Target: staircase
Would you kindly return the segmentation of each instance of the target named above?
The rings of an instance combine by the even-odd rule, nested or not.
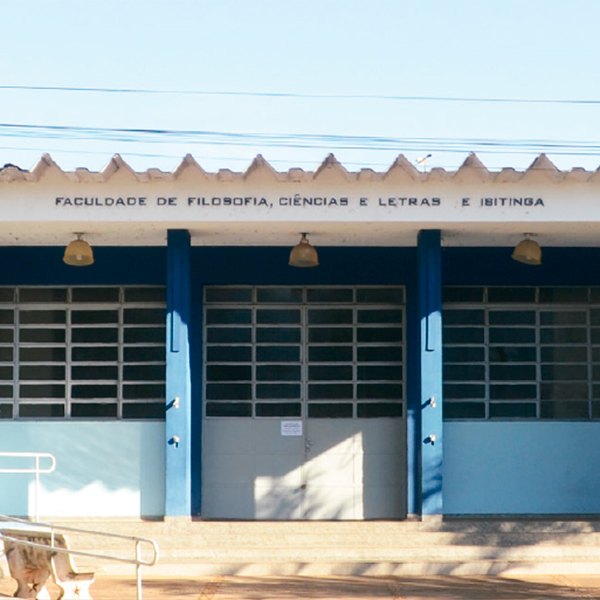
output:
[[[83,521],[52,520],[53,524],[77,527],[154,539],[161,549],[158,565],[143,571],[165,576],[268,575],[398,575],[451,574],[455,575],[546,574],[600,574],[600,520],[500,519],[460,519],[433,521],[346,521],[324,522],[313,521],[263,522],[231,521],[190,521],[183,519],[169,519],[164,521],[143,521],[89,520]],[[75,534],[68,537],[74,549],[132,556],[132,544],[119,540],[108,542],[106,538],[81,537]],[[76,566],[116,574],[130,573],[134,567],[105,561],[101,564],[85,557],[75,557]]]

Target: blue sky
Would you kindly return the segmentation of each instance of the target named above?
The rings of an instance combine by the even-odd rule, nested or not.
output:
[[[319,0],[18,0],[0,0],[3,30],[0,40],[0,164],[11,163],[30,169],[45,151],[65,170],[81,167],[99,170],[118,152],[136,169],[160,168],[171,171],[188,152],[208,171],[226,168],[243,171],[259,152],[280,171],[296,166],[312,171],[331,151],[351,171],[365,166],[385,171],[399,153],[413,161],[431,152],[427,167],[457,168],[472,149],[491,170],[507,166],[526,168],[542,150],[563,170],[578,166],[596,170],[600,162],[600,92],[598,24],[600,20],[600,3],[595,0]],[[39,87],[121,89],[188,93],[98,92],[22,89]],[[450,98],[599,101],[594,103],[454,101]],[[170,131],[150,134],[116,130],[134,129]],[[68,129],[45,130],[50,125]]]

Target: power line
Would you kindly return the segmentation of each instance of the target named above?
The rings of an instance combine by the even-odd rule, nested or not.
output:
[[[293,99],[324,99],[347,100],[379,100],[415,102],[495,103],[532,104],[563,104],[586,105],[600,105],[600,100],[592,99],[563,99],[492,97],[485,98],[441,96],[431,96],[425,95],[417,96],[375,94],[327,94],[284,92],[217,91],[213,90],[167,90],[124,88],[85,87],[51,86],[0,85],[0,90],[41,91],[91,93],[160,95],[224,96]]]
[[[600,142],[596,141],[477,138],[400,138],[384,136],[361,136],[326,134],[298,134],[248,133],[202,130],[187,130],[132,128],[112,128],[0,123],[0,137],[21,138],[106,141],[124,143],[157,143],[200,144],[216,146],[250,146],[262,148],[326,149],[330,151],[339,150],[388,151],[420,151],[451,152],[536,153],[545,152],[563,155],[576,155],[583,156],[600,154]]]

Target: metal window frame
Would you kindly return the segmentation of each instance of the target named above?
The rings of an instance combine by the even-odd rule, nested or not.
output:
[[[242,381],[251,385],[251,400],[239,400],[252,403],[252,417],[233,417],[248,419],[280,419],[288,417],[274,416],[256,416],[256,403],[278,402],[277,400],[257,399],[257,366],[265,364],[284,364],[275,362],[259,363],[256,354],[257,347],[270,344],[257,342],[257,332],[259,328],[275,327],[279,325],[265,325],[257,323],[256,314],[259,309],[289,310],[295,307],[300,311],[300,321],[289,326],[299,327],[301,332],[300,342],[288,345],[298,345],[300,349],[300,359],[298,363],[288,363],[300,365],[300,395],[298,399],[290,399],[284,402],[297,402],[301,404],[301,415],[293,418],[308,418],[308,404],[345,404],[352,403],[352,418],[357,418],[357,407],[359,403],[393,402],[402,405],[402,418],[406,419],[406,288],[402,285],[339,285],[323,286],[283,285],[206,285],[203,291],[203,337],[204,341],[203,362],[203,396],[205,400],[208,381],[207,372],[208,362],[206,349],[211,346],[229,346],[228,342],[216,343],[208,343],[207,331],[212,327],[252,327],[251,342],[240,344],[252,348],[251,367],[252,379]],[[352,328],[352,340],[343,344],[352,347],[352,361],[324,362],[310,363],[308,353],[310,345],[319,345],[308,340],[309,327],[319,327],[308,323],[308,313],[310,309],[352,309],[352,324],[327,324],[322,327]],[[402,400],[360,400],[357,394],[357,385],[364,382],[358,379],[358,367],[365,364],[376,366],[399,366],[402,370],[402,378],[396,382],[402,386]],[[326,383],[352,384],[353,388],[353,398],[346,400],[308,400],[309,373],[308,368],[314,364],[352,366],[352,380],[326,381]],[[357,342],[357,332],[359,327],[382,327],[380,323],[371,324],[358,322],[358,312],[362,309],[402,309],[402,321],[397,326],[402,330],[402,341],[398,343],[394,342]],[[402,361],[377,361],[366,363],[357,359],[357,347],[370,345],[379,346],[402,347]],[[213,308],[250,309],[252,317],[250,324],[208,324],[207,312]],[[393,289],[402,290],[403,303],[391,303],[357,302],[357,291],[366,289]],[[270,302],[258,301],[258,289],[302,289],[302,299],[296,302]],[[322,290],[352,290],[352,302],[308,302],[308,292],[315,289]],[[206,301],[207,290],[220,289],[251,289],[251,301]],[[231,418],[206,415],[207,399],[203,404],[203,419]],[[215,364],[236,365],[240,362],[223,361]]]
[[[165,385],[165,381],[124,381],[124,367],[130,365],[158,365],[164,367],[166,377],[166,357],[159,361],[125,361],[124,352],[127,347],[165,347],[165,340],[159,343],[155,342],[125,343],[125,331],[131,328],[156,328],[159,324],[125,324],[124,319],[125,310],[134,308],[159,309],[166,311],[166,302],[125,300],[125,290],[165,288],[157,285],[75,285],[71,286],[0,286],[0,288],[14,290],[13,301],[0,303],[0,308],[13,310],[13,324],[0,324],[0,329],[13,331],[13,343],[0,342],[0,347],[11,347],[13,351],[12,361],[0,361],[0,366],[11,366],[13,370],[12,380],[5,383],[13,386],[12,398],[0,398],[0,404],[12,404],[12,418],[3,420],[21,420],[26,421],[50,419],[54,421],[65,420],[123,420],[123,405],[128,404],[143,404],[154,403],[158,400],[142,399],[124,399],[124,385],[152,383]],[[72,356],[73,347],[116,347],[118,359],[110,361],[73,361]],[[91,385],[116,385],[115,398],[72,398],[73,385],[81,384]],[[116,328],[118,336],[114,342],[73,342],[72,333],[76,330]],[[20,315],[27,311],[46,311],[65,310],[65,322],[57,324],[22,324]],[[20,397],[21,385],[65,385],[64,398],[45,397],[24,399]],[[20,331],[46,328],[65,331],[65,340],[61,342],[20,342]],[[64,379],[21,379],[20,367],[49,366],[65,366]],[[65,356],[63,361],[48,360],[44,361],[20,360],[20,348],[64,348]],[[75,379],[72,375],[72,367],[107,366],[116,367],[117,377],[113,379]],[[96,323],[74,324],[72,318],[73,311],[100,311],[116,310],[118,319],[113,323]],[[92,416],[72,417],[72,404],[116,404],[117,416]],[[57,289],[66,290],[66,300],[54,302],[43,301],[29,302],[20,301],[21,290],[32,290]],[[85,289],[118,289],[118,300],[91,302],[73,300],[73,290]],[[64,406],[63,417],[21,416],[19,409],[21,405],[55,404]],[[166,329],[166,321],[159,325]]]
[[[594,345],[592,338],[591,310],[600,310],[600,301],[593,301],[592,292],[593,286],[447,286],[454,288],[483,288],[483,301],[457,302],[448,302],[443,304],[443,310],[483,310],[485,323],[477,325],[458,325],[444,324],[444,329],[477,327],[484,329],[484,340],[480,343],[444,343],[444,348],[461,347],[476,347],[484,349],[484,360],[476,363],[484,366],[484,380],[452,380],[451,383],[461,384],[478,383],[485,386],[485,395],[483,399],[454,398],[446,402],[485,403],[485,416],[481,418],[458,417],[447,419],[453,421],[565,421],[590,421],[599,419],[593,415],[593,402],[600,400],[593,397],[593,386],[600,384],[600,378],[595,380],[593,374],[593,347],[600,347],[600,342]],[[531,311],[535,313],[535,338],[534,342],[514,345],[535,348],[535,363],[523,361],[508,364],[535,365],[536,378],[533,382],[536,386],[536,397],[534,401],[537,409],[535,417],[490,417],[490,408],[491,404],[511,402],[510,400],[498,401],[490,399],[490,384],[503,383],[507,385],[518,385],[530,383],[524,380],[507,381],[491,380],[489,367],[498,363],[490,358],[490,349],[501,344],[490,341],[490,329],[496,326],[490,324],[490,312],[499,310],[514,311]],[[587,388],[587,418],[566,417],[542,417],[541,410],[543,400],[541,396],[542,385],[549,382],[563,384],[585,384]],[[541,336],[543,329],[561,328],[560,324],[548,325],[541,323],[541,314],[552,310],[558,312],[581,312],[585,314],[585,324],[562,326],[566,329],[576,327],[586,330],[585,340],[580,343],[570,342],[544,343]],[[542,376],[542,367],[553,364],[586,365],[587,376],[585,380],[544,380]],[[526,288],[535,290],[534,302],[490,302],[488,298],[490,289],[500,288]],[[546,302],[540,300],[540,291],[549,289],[587,289],[587,302]],[[542,359],[542,348],[586,348],[586,362],[577,361],[565,362],[550,362]],[[466,364],[444,360],[444,366]],[[502,327],[519,329],[520,325],[503,325]]]

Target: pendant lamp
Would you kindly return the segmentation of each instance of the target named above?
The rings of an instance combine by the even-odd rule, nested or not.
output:
[[[301,238],[299,243],[291,250],[288,265],[295,267],[314,267],[319,265],[317,250],[312,246],[310,244],[307,238],[307,233],[301,233]]]
[[[76,233],[77,239],[70,242],[68,246],[66,247],[63,258],[64,263],[71,266],[88,266],[94,263],[93,251],[89,244],[84,240],[82,239],[83,233]]]
[[[519,262],[530,265],[542,265],[542,252],[538,243],[531,239],[531,233],[525,233],[525,239],[518,243],[512,254],[513,259]]]

